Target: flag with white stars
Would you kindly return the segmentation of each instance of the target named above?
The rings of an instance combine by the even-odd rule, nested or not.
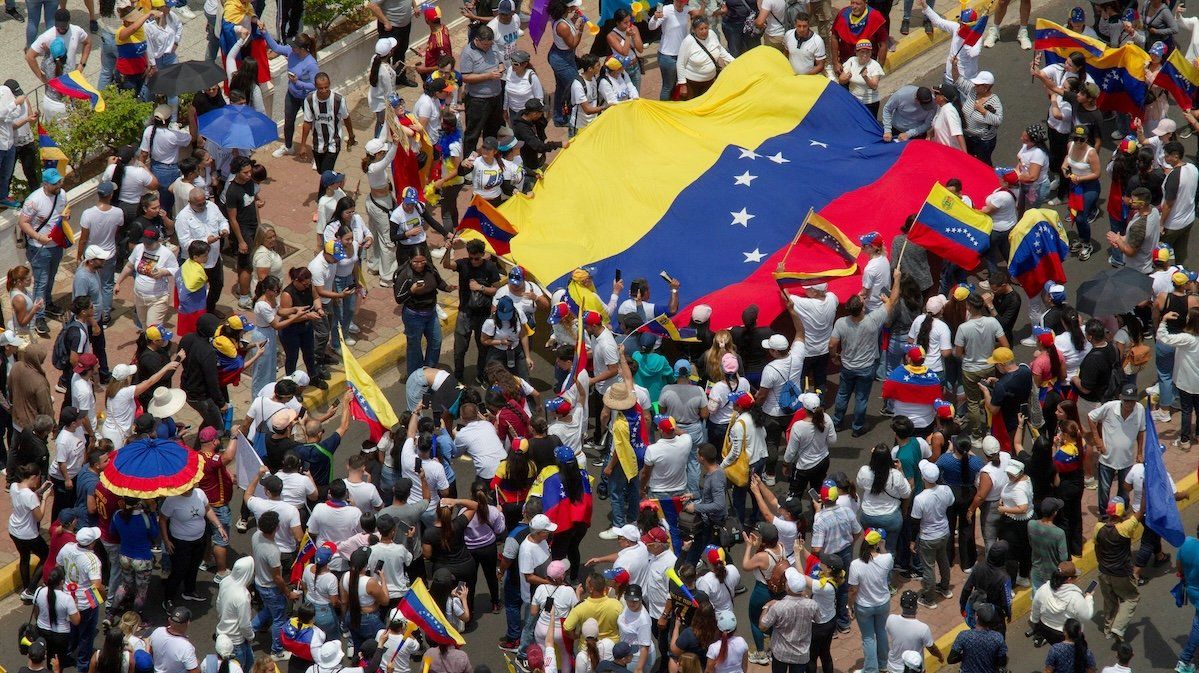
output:
[[[992,230],[992,222],[989,216],[966,205],[964,201],[940,184],[935,184],[919,211],[908,235],[910,241],[920,245],[927,251],[943,258],[965,269],[973,269],[980,262],[982,255],[990,248],[990,234]]]
[[[1066,282],[1066,275],[1062,265],[1069,252],[1066,233],[1059,216],[1053,209],[1033,209],[1028,210],[1009,234],[1010,247],[1009,272],[1020,284],[1029,296],[1036,296],[1042,289],[1046,281]]]
[[[1146,79],[1146,71],[1151,59],[1144,49],[1132,43],[1128,43],[1117,48],[1109,48],[1103,42],[1079,34],[1044,19],[1037,19],[1035,49],[1044,53],[1046,65],[1062,64],[1074,51],[1085,54],[1087,75],[1100,87],[1098,105],[1101,110],[1119,112],[1140,116],[1150,83]]]

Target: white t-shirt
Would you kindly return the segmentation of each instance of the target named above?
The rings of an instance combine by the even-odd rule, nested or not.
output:
[[[141,196],[150,190],[150,186],[156,178],[146,167],[131,164],[125,166],[121,185],[116,194],[116,201],[128,204],[137,204],[140,200]],[[109,165],[104,174],[105,179],[111,181],[115,171],[114,165]]]
[[[326,260],[323,254],[318,254],[308,263],[307,267],[312,275],[312,287],[322,286],[326,291],[332,291],[336,274],[336,264]],[[320,302],[324,305],[328,304],[333,300],[329,297],[325,296],[320,296]]]
[[[594,106],[598,100],[598,79],[588,80],[584,78],[580,78],[573,81],[570,86],[570,99],[572,107],[571,124],[575,129],[582,129],[592,122],[597,115],[585,113],[581,107],[583,102],[588,102]]]
[[[916,618],[906,618],[901,615],[892,614],[887,617],[885,628],[889,645],[887,667],[888,673],[904,673],[905,668],[902,658],[904,652],[910,650],[923,654],[925,648],[930,647],[934,642],[930,627]]]
[[[525,333],[524,326],[526,322],[524,314],[520,311],[515,311],[514,320],[499,321],[495,318],[487,318],[482,327],[482,333],[492,339],[504,342],[502,346],[491,345],[490,347],[502,350],[515,350],[520,348],[520,339]]]
[[[1034,515],[1032,486],[1030,479],[1024,478],[1017,482],[1009,481],[1004,487],[1000,496],[1000,505],[1006,507],[1018,507],[1027,505],[1027,510],[1022,514],[1013,514],[1009,513],[1002,515],[1018,521],[1027,521]]]
[[[73,592],[77,608],[81,611],[89,609],[90,605],[88,595],[88,591],[94,584],[102,579],[101,565],[99,559],[93,551],[81,548],[74,542],[69,542],[60,549],[57,558],[57,562],[65,571],[65,585],[70,593],[70,584],[77,586]]]
[[[764,30],[764,35],[777,38],[784,36],[789,27],[785,24],[786,8],[786,0],[762,0],[759,5],[761,9],[765,9],[768,13],[765,21]]]
[[[114,436],[125,437],[132,427],[136,414],[136,400],[134,394],[137,386],[129,385],[122,388],[106,401],[106,415],[103,425],[105,434],[110,437]]]
[[[593,366],[593,370],[596,376],[603,374],[611,366],[619,364],[619,353],[615,339],[611,331],[606,329],[597,336],[590,340]],[[602,395],[609,387],[619,380],[619,375],[595,383],[595,390]]]
[[[810,31],[810,35],[801,42],[794,28],[785,32],[784,42],[788,58],[795,74],[800,75],[808,75],[813,68],[816,61],[826,59],[826,51],[824,41],[816,31]]]
[[[97,418],[94,386],[90,381],[76,373],[71,376],[70,386],[72,405],[82,413],[86,413],[92,428],[96,428]]]
[[[868,294],[865,300],[865,306],[868,313],[882,306],[882,293],[890,289],[891,283],[891,274],[890,265],[885,255],[877,255],[870,259],[863,272],[862,287],[868,290]]]
[[[858,587],[857,604],[866,607],[873,607],[886,604],[890,602],[889,579],[894,563],[892,555],[888,553],[876,555],[868,564],[857,557],[851,563],[848,575],[848,581],[850,585]]]
[[[551,584],[541,584],[533,591],[532,602],[541,608],[537,618],[538,627],[548,629],[551,613],[558,619],[565,619],[578,601],[577,595],[572,587],[568,585],[555,586]],[[546,610],[548,600],[552,597],[553,601],[552,610]]]
[[[740,570],[730,563],[725,566],[727,574],[723,584],[713,572],[709,571],[696,580],[696,588],[705,592],[709,597],[714,608],[718,612],[722,610],[733,610],[732,597],[740,580]]]
[[[159,515],[169,518],[169,534],[173,537],[185,541],[192,541],[199,540],[203,535],[206,529],[206,523],[205,516],[209,501],[203,491],[198,488],[194,488],[187,494],[167,497],[159,509]]]
[[[947,103],[939,108],[931,127],[930,139],[936,143],[951,147],[958,148],[957,137],[963,135],[961,116],[953,106]]]
[[[270,327],[277,316],[278,310],[275,305],[263,298],[255,302],[253,310],[253,323],[256,328],[261,328]]]
[[[511,298],[517,311],[522,314],[527,324],[535,324],[536,299],[547,296],[544,290],[536,283],[526,280],[524,290],[519,294],[514,293],[510,284],[506,283],[497,290],[493,298],[493,306],[498,305],[499,300],[506,296]],[[525,291],[531,292],[535,298],[524,297]]]
[[[1125,419],[1121,413],[1121,403],[1118,399],[1105,403],[1088,413],[1088,417],[1092,424],[1102,423],[1101,432],[1105,452],[1099,456],[1099,463],[1118,470],[1133,466],[1135,460],[1137,435],[1145,428],[1144,407],[1138,404],[1133,409],[1132,413]]]
[[[49,475],[56,479],[64,479],[64,475],[73,478],[77,476],[82,466],[87,446],[87,441],[84,429],[81,424],[74,432],[64,428],[60,430],[55,440],[55,454],[49,468]],[[65,464],[67,475],[63,474],[59,467],[60,462]]]
[[[1124,481],[1131,486],[1130,503],[1133,512],[1139,512],[1141,504],[1145,477],[1144,463],[1136,463],[1130,469]],[[1169,480],[1171,493],[1176,493],[1176,485],[1172,477],[1167,472],[1167,476]]]
[[[627,608],[618,616],[617,625],[621,641],[630,644],[635,652],[639,651],[640,647],[645,646],[649,647],[652,652],[655,648],[655,640],[651,633],[651,617],[643,604],[641,609],[636,611]]]
[[[281,471],[274,474],[281,479],[283,485],[280,497],[281,501],[292,505],[297,508],[306,506],[308,496],[318,491],[311,477],[299,472],[285,472]]]
[[[69,593],[61,589],[55,590],[56,603],[55,608],[55,622],[51,625],[48,603],[48,596],[49,590],[44,586],[40,586],[35,593],[34,602],[38,609],[37,626],[42,629],[56,633],[67,634],[70,630],[70,615],[78,614],[78,608],[75,600]]]
[[[1002,232],[1011,230],[1016,224],[1018,219],[1016,199],[1010,190],[1000,188],[988,195],[985,200],[986,205],[994,209],[991,213],[993,231]]]
[[[935,318],[933,324],[930,328],[925,363],[928,369],[937,372],[944,372],[944,362],[942,356],[942,350],[952,350],[953,346],[951,334],[947,324],[942,320]],[[907,335],[911,343],[915,344],[927,314],[922,314],[914,319]]]
[[[729,637],[726,653],[726,658],[721,662],[715,664],[714,673],[738,673],[742,670],[742,663],[748,650],[748,643],[740,636],[734,635]],[[713,661],[718,657],[721,647],[720,639],[708,646],[706,654],[709,661]]]
[[[300,526],[300,517],[297,507],[282,500],[272,500],[252,495],[246,499],[246,505],[256,518],[268,511],[274,511],[278,513],[279,519],[279,525],[274,538],[275,543],[281,553],[296,553],[298,541],[294,539],[291,528]]]
[[[804,328],[805,336],[806,356],[810,357],[828,353],[829,341],[831,337],[836,318],[836,313],[839,302],[837,295],[828,291],[823,299],[811,298],[804,296],[791,296],[791,302],[797,313]]]
[[[319,576],[315,574],[316,565],[310,564],[304,570],[301,582],[305,590],[305,599],[314,604],[321,605],[330,605],[332,597],[337,596],[339,592],[337,577],[333,572],[324,572]]]
[[[179,269],[177,258],[172,251],[160,243],[156,250],[148,250],[145,243],[139,243],[134,248],[129,259],[129,263],[133,271],[134,281],[133,287],[136,294],[143,297],[157,298],[163,296],[168,292],[173,274]],[[154,275],[162,269],[170,273],[159,276]]]
[[[649,491],[676,492],[685,490],[687,485],[686,470],[689,461],[692,445],[692,438],[687,432],[675,437],[660,439],[647,447],[644,456],[644,465],[653,468],[645,488]]]
[[[333,507],[326,503],[320,503],[314,507],[307,523],[309,532],[318,546],[326,542],[340,543],[361,531],[359,523],[363,511],[352,505]],[[335,554],[329,565],[330,570],[340,572],[348,569],[348,562],[342,554]]]
[[[849,88],[852,95],[864,104],[879,102],[881,97],[877,88],[871,88],[866,81],[866,77],[875,78],[880,78],[880,82],[885,73],[881,65],[871,57],[864,65],[855,57],[844,61],[842,65],[850,73]]]
[[[473,190],[479,196],[486,199],[494,199],[502,196],[502,185],[503,169],[499,157],[489,163],[484,157],[479,156],[474,161],[471,173]]]
[[[788,353],[786,357],[773,360],[765,365],[761,375],[760,387],[766,390],[766,395],[761,405],[764,413],[774,416],[780,416],[785,414],[779,405],[779,396],[786,381],[793,381],[802,391],[802,377],[806,348],[805,342],[797,339],[791,343]]]
[[[82,27],[70,24],[66,35],[59,35],[56,27],[52,26],[36,38],[29,48],[38,55],[44,57],[42,67],[47,77],[53,77],[53,72],[47,64],[52,62],[50,55],[51,42],[60,37],[66,46],[66,63],[64,67],[64,74],[76,69],[78,63],[83,42],[87,39],[88,34]]]
[[[149,638],[150,647],[153,654],[155,673],[184,673],[199,667],[194,646],[187,637],[175,635],[168,632],[166,627],[159,627],[152,632]]]
[[[508,456],[493,424],[483,420],[476,420],[464,426],[455,434],[454,443],[458,450],[469,455],[474,465],[477,477],[488,480],[494,477],[499,464]]]
[[[1039,147],[1035,146],[1027,147],[1021,146],[1021,149],[1017,152],[1017,156],[1021,169],[1026,172],[1030,169],[1032,165],[1039,165],[1041,169],[1037,180],[1031,184],[1038,186],[1042,183],[1048,181],[1049,165],[1049,159],[1047,153]]]
[[[123,211],[112,205],[106,210],[101,210],[99,206],[93,206],[84,211],[79,222],[80,228],[89,230],[88,245],[95,245],[113,255],[117,253],[116,236],[124,221]]]
[[[284,409],[291,409],[298,414],[303,410],[302,402],[295,397],[285,403],[275,400],[273,388],[268,392],[264,389],[256,399],[251,404],[246,416],[251,420],[247,437],[252,443],[257,436],[260,423],[268,421],[278,412]]]
[[[441,497],[440,492],[449,488],[449,483],[445,470],[440,461],[432,459],[424,459],[421,464],[421,468],[429,487],[429,502],[428,511],[435,511]],[[417,456],[413,439],[407,439],[401,449],[401,467],[402,475],[411,480],[414,486],[408,498],[408,505],[422,500],[421,477],[415,470],[415,462]]]
[[[723,380],[714,384],[711,388],[708,395],[709,421],[714,424],[721,425],[729,423],[733,412],[733,406],[729,402],[729,397],[732,391],[728,383]],[[737,383],[736,390],[749,394],[751,390],[748,380],[744,377],[739,377]]]
[[[56,196],[50,196],[43,187],[32,192],[26,197],[20,213],[30,218],[30,225],[35,232],[48,236],[53,228],[55,219],[61,216],[63,210],[67,204],[67,197],[61,190]],[[38,247],[58,247],[53,241],[46,246],[30,237],[27,241],[27,246]]]
[[[949,535],[949,528],[947,510],[954,502],[954,496],[950,487],[942,484],[932,488],[926,488],[914,497],[911,512],[911,518],[920,520],[919,540],[936,540]]]
[[[1176,196],[1168,218],[1162,222],[1162,230],[1180,230],[1192,224],[1195,218],[1195,201],[1196,189],[1199,184],[1199,169],[1189,161],[1185,161],[1179,166],[1170,172],[1179,171],[1179,182]],[[1167,182],[1172,182],[1169,178],[1173,176],[1167,176]]]
[[[10,501],[12,510],[9,518],[8,529],[11,535],[22,540],[30,540],[39,536],[39,522],[34,519],[33,512],[41,503],[41,499],[35,491],[24,487],[14,482],[10,488]]]
[[[348,494],[348,500],[364,512],[379,510],[383,505],[382,499],[376,486],[368,481],[351,482],[347,478],[345,482]]]
[[[617,74],[610,72],[604,76],[599,78],[598,89],[604,100],[610,103],[617,103],[639,98],[639,92],[626,71],[622,71]]]
[[[507,24],[502,23],[497,15],[486,24],[493,30],[495,47],[503,54],[505,61],[510,61],[512,54],[516,50],[519,37],[523,34],[520,24],[521,18],[519,14],[513,14]]]
[[[520,587],[522,600],[527,603],[531,600],[532,593],[530,585],[525,576],[536,572],[540,566],[550,559],[549,547],[547,541],[535,542],[528,537],[519,544],[518,559],[518,569],[520,576]]]

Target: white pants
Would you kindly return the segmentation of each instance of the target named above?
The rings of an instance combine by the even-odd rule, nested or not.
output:
[[[375,243],[365,251],[365,261],[368,269],[379,272],[380,277],[389,281],[393,280],[396,270],[395,244],[390,237],[390,224],[389,220],[390,210],[379,207],[376,202],[384,206],[388,206],[394,203],[394,199],[390,196],[382,198],[368,196],[366,202],[367,226]]]

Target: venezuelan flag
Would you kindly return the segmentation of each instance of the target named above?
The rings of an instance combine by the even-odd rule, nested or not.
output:
[[[936,373],[923,366],[901,365],[890,372],[884,381],[882,389],[882,398],[904,403],[913,404],[930,405],[941,396],[942,388],[940,379]]]
[[[57,220],[48,234],[52,241],[60,248],[67,249],[73,246],[76,240],[76,236],[70,224],[69,218],[65,216],[61,216]]]
[[[449,622],[426,588],[422,579],[418,578],[411,586],[408,592],[399,602],[399,610],[409,621],[413,622],[432,644],[464,646],[465,641],[461,635]]]
[[[188,258],[180,266],[175,275],[176,300],[179,316],[177,332],[181,335],[186,335],[195,331],[195,326],[198,318],[206,312],[208,289],[207,275],[202,265]]]
[[[65,176],[69,173],[68,158],[58,145],[49,134],[44,127],[39,124],[37,128],[40,153],[43,164],[43,168],[54,168],[58,170],[61,175]]]
[[[653,509],[659,514],[659,518],[665,523],[671,538],[672,547],[676,554],[682,551],[682,538],[678,523],[680,513],[683,509],[682,499],[678,497],[666,498],[648,499],[641,502],[640,509]]]
[[[992,224],[990,217],[966,205],[960,198],[939,183],[934,186],[917,214],[916,219],[908,235],[909,240],[922,246],[929,252],[942,257],[965,269],[973,269],[980,261],[982,255],[989,249]]]
[[[1056,212],[1050,209],[1034,209],[1028,210],[1009,234],[1010,247],[1009,272],[1021,285],[1029,296],[1034,296],[1042,291],[1046,281],[1065,282],[1066,276],[1062,264],[1069,252],[1066,233]]]
[[[116,41],[117,60],[116,65],[117,71],[123,75],[140,75],[146,72],[148,68],[147,43],[144,27],[140,27],[131,34],[124,38],[117,36]]]
[[[507,256],[511,250],[511,241],[518,233],[504,215],[482,197],[475,195],[457,227],[457,231],[475,231],[482,235],[484,240],[497,255]]]
[[[894,236],[934,183],[960,177],[968,195],[980,201],[995,188],[995,174],[982,163],[954,149],[928,142],[884,143],[880,124],[845,88],[818,77],[795,77],[786,58],[778,50],[762,47],[748,51],[727,67],[705,96],[682,102],[634,100],[608,110],[556,157],[530,195],[518,194],[498,208],[521,234],[512,239],[512,259],[550,286],[565,287],[573,270],[590,266],[602,293],[619,268],[625,278],[648,278],[653,292],[665,297],[669,290],[657,274],[665,267],[680,281],[691,303],[681,307],[673,322],[686,327],[696,304],[711,305],[713,330],[740,323],[740,312],[751,303],[761,304],[760,321],[765,325],[783,309],[781,302],[761,302],[761,297],[778,293],[774,273],[809,209],[838,226],[850,240],[873,229],[886,237]],[[857,277],[847,276],[830,279],[830,291],[847,297],[861,289]],[[792,253],[787,272],[823,272],[835,264],[820,266]],[[579,190],[578,185],[594,183],[597,174],[606,180],[603,190]],[[643,160],[630,163],[626,147],[637,146]],[[619,194],[619,210],[613,210],[613,194]]]
[[[959,23],[957,34],[966,46],[975,46],[984,35],[989,21],[990,15],[986,14],[973,23]]]
[[[558,526],[559,531],[566,531],[577,524],[590,525],[593,507],[593,502],[590,478],[585,469],[580,469],[583,486],[583,494],[578,502],[571,500],[566,493],[561,474],[557,465],[552,465],[542,469],[529,491],[529,496],[535,496],[541,499],[543,513]]]
[[[341,343],[341,350],[345,371],[347,385],[354,395],[350,405],[351,413],[354,418],[367,424],[371,440],[377,443],[384,433],[399,422],[391,404],[373,379],[360,365],[343,339]]]
[[[577,381],[580,373],[587,369],[588,357],[588,352],[586,346],[585,333],[583,327],[583,322],[580,315],[576,320],[577,333],[573,359],[570,372],[564,380],[562,385],[558,392],[559,395],[563,395],[573,387]]]
[[[657,336],[680,342],[698,342],[695,329],[687,328],[677,328],[667,315],[663,314],[655,317],[644,326],[643,330]]]
[[[1185,57],[1181,50],[1175,49],[1169,55],[1155,79],[1154,84],[1170,92],[1181,108],[1187,111],[1193,107],[1197,91],[1199,91],[1199,69]]]
[[[798,231],[789,251],[784,257],[789,260],[793,258],[804,267],[813,271],[777,271],[773,274],[776,282],[782,287],[789,287],[813,285],[834,279],[855,275],[858,271],[856,260],[861,250],[845,233],[821,215],[810,211]]]
[[[1079,51],[1086,56],[1087,72],[1100,88],[1099,106],[1102,110],[1120,112],[1139,116],[1149,84],[1145,79],[1145,70],[1149,62],[1149,56],[1144,50],[1133,44],[1127,44],[1115,49],[1110,49],[1101,41],[1090,38],[1043,19],[1037,19],[1034,48],[1044,52],[1046,64],[1062,63],[1072,52]]]
[[[640,404],[635,404],[632,408],[616,413],[612,428],[613,443],[619,464],[626,476],[630,480],[639,473],[644,464],[644,454],[648,444],[648,430],[642,420],[642,409]]]
[[[52,89],[65,96],[76,99],[88,100],[94,112],[103,112],[106,108],[105,102],[101,93],[86,79],[81,71],[76,70],[52,79],[46,84]]]
[[[666,576],[679,592],[689,600],[694,607],[699,608],[698,602],[694,595],[682,581],[675,569],[672,567],[667,569]]]
[[[300,582],[306,565],[313,560],[317,547],[315,540],[306,530],[300,542],[298,555],[292,567],[289,580],[293,584]]]

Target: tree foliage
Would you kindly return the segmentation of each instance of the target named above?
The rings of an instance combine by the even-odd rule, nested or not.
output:
[[[104,112],[94,112],[89,105],[82,101],[69,101],[66,115],[50,121],[46,127],[51,136],[67,156],[69,163],[76,172],[86,161],[100,154],[139,140],[153,108],[153,103],[139,101],[134,92],[110,86],[102,92],[107,107]]]

